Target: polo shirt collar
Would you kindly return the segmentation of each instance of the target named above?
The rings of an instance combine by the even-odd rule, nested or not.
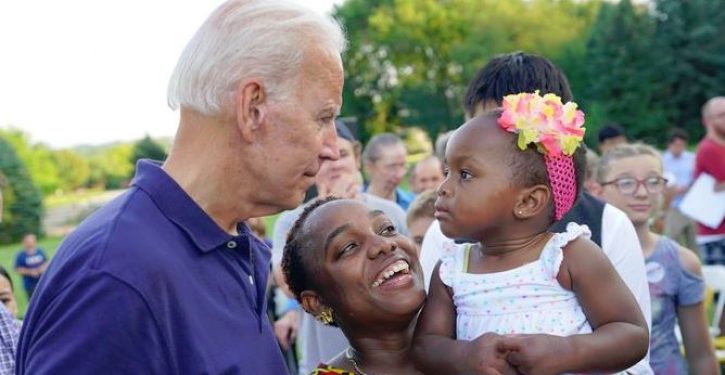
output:
[[[157,206],[164,216],[184,230],[199,249],[205,253],[213,250],[231,241],[235,237],[221,229],[171,177],[161,167],[160,162],[143,159],[138,161],[136,174],[131,184],[147,193]],[[245,223],[238,223],[238,230],[241,236],[248,236],[249,229]]]

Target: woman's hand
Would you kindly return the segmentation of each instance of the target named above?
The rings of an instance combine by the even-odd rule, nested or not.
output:
[[[465,365],[466,369],[465,373],[488,375],[513,375],[517,374],[516,370],[506,360],[508,351],[504,345],[504,337],[493,333],[487,333],[480,336],[476,339],[468,343],[468,347]]]
[[[503,337],[500,347],[508,353],[507,358],[508,363],[514,367],[518,373],[528,375],[540,375],[559,374],[566,370],[559,365],[563,362],[563,357],[568,354],[566,349],[568,345],[566,338],[557,336],[541,334],[523,334]]]

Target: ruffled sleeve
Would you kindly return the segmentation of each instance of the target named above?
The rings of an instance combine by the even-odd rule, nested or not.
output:
[[[441,264],[439,270],[439,277],[444,284],[449,287],[453,287],[458,274],[462,271],[462,259],[464,248],[465,247],[456,245],[453,241],[446,241],[443,245],[441,253]]]
[[[563,248],[570,242],[582,236],[588,239],[591,237],[591,232],[587,226],[578,224],[574,222],[569,222],[566,227],[566,231],[562,233],[555,233],[551,240],[547,244],[541,254],[541,260],[546,268],[548,274],[552,277],[557,277],[561,264],[563,261]]]

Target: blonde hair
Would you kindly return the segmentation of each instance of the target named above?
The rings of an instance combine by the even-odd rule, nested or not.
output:
[[[651,146],[641,143],[634,143],[632,144],[622,144],[614,147],[603,154],[598,163],[597,167],[596,176],[597,182],[602,183],[608,182],[606,180],[610,165],[613,161],[636,156],[646,155],[655,157],[658,161],[661,169],[662,169],[662,160],[660,152]]]

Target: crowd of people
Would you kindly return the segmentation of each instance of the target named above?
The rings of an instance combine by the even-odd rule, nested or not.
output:
[[[707,134],[692,153],[688,132],[672,126],[665,152],[627,138],[627,124],[607,124],[598,130],[598,154],[583,143],[587,117],[576,104],[564,72],[544,57],[518,52],[499,55],[487,62],[470,81],[463,103],[466,122],[435,140],[435,152],[410,165],[405,144],[396,133],[374,134],[364,146],[356,130],[338,118],[342,100],[344,32],[334,19],[284,1],[229,0],[212,13],[185,47],[169,84],[169,105],[181,112],[179,126],[167,161],[140,160],[130,189],[85,220],[63,242],[50,263],[33,235],[26,235],[14,266],[31,301],[21,329],[8,272],[0,270],[0,374],[97,373],[192,374],[558,374],[562,373],[715,374],[720,372],[706,315],[706,286],[701,265],[725,265],[725,220],[716,226],[696,222],[682,210],[690,188],[703,174],[715,179],[713,195],[725,190],[725,97],[714,97],[704,104],[700,115]],[[260,218],[279,213],[270,239]]]

